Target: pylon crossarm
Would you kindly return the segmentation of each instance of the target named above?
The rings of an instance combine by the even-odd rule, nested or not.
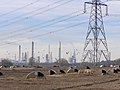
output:
[[[91,4],[92,5],[97,4],[95,5],[105,6],[106,8],[106,17],[108,14],[108,5],[105,4],[99,1],[100,2],[96,1],[99,3],[97,3],[94,1],[90,2],[85,2],[84,5],[84,13],[86,13],[86,4]]]

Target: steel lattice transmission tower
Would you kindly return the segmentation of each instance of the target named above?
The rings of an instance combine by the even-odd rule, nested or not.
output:
[[[102,14],[101,6],[105,6],[106,8],[106,15],[108,14],[107,11],[108,13],[108,8],[106,4],[104,4],[99,0],[92,0],[92,2],[85,2],[84,7],[84,12],[86,12],[86,4],[90,4],[92,5],[91,10],[90,16],[88,29],[86,39],[84,48],[83,52],[83,56],[82,58],[83,62],[87,59],[94,64],[97,64],[95,63],[100,62],[101,56],[103,56],[108,62],[110,59],[110,52],[108,50],[107,42],[105,33],[104,28]]]

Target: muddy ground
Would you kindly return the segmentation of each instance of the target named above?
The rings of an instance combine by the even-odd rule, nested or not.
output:
[[[115,74],[111,73],[107,75],[101,75],[101,70],[104,69],[108,71],[112,68],[93,68],[94,72],[94,74],[90,75],[86,75],[82,73],[81,74],[75,73],[68,74],[52,75],[50,76],[48,72],[51,69],[59,70],[60,69],[64,69],[65,71],[69,68],[64,68],[56,67],[54,68],[26,68],[17,68],[12,70],[8,69],[4,69],[4,68],[1,70],[0,71],[1,72],[5,75],[1,76],[0,77],[0,90],[120,90],[120,73]],[[40,71],[44,73],[46,75],[46,79],[44,78],[37,78],[27,79],[25,78],[28,73],[32,71]],[[78,69],[80,69],[79,67]],[[84,70],[83,68],[82,70]]]

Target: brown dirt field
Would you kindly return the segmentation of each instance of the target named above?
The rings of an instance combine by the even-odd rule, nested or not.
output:
[[[100,74],[102,68],[93,68],[94,72],[94,74],[92,75],[87,75],[75,73],[69,74],[55,75],[51,75],[53,76],[48,75],[48,70],[51,69],[51,68],[46,68],[34,69],[31,68],[27,69],[18,68],[13,70],[5,69],[0,70],[4,75],[5,76],[0,76],[0,90],[120,90],[120,73],[116,74],[112,74],[112,73],[108,75],[101,75],[101,72]],[[46,76],[46,80],[45,78],[35,79],[37,78],[29,79],[25,79],[25,76],[32,71],[40,71],[44,73]],[[52,68],[52,69],[58,70],[62,68],[60,68],[56,67],[57,68]],[[105,70],[109,70],[111,68],[104,68]],[[67,70],[67,68],[63,68],[62,69]]]

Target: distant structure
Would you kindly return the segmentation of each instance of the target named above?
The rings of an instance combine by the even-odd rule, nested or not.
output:
[[[48,52],[49,64],[51,61],[51,52],[50,48],[51,48],[49,43],[48,48]]]
[[[102,55],[103,56],[107,62],[108,61],[110,60],[110,52],[108,50],[107,42],[105,33],[104,28],[102,15],[101,6],[105,6],[106,8],[106,16],[108,13],[108,9],[107,5],[102,3],[101,0],[92,0],[92,2],[85,2],[84,8],[84,12],[86,12],[86,4],[90,4],[92,5],[91,9],[91,13],[90,16],[88,29],[86,38],[85,45],[83,51],[83,55],[82,60],[83,62],[87,59],[95,65],[98,61],[99,63]]]
[[[49,56],[50,55],[46,54],[46,63],[49,63]]]
[[[76,53],[74,48],[73,59],[73,63],[76,63]]]
[[[27,52],[22,52],[22,60],[21,61],[25,63],[27,63],[28,57],[28,56]]]
[[[76,62],[76,53],[74,48],[74,52],[72,56],[72,57],[69,58],[69,62],[72,64],[75,64]]]
[[[19,45],[19,61],[21,61],[21,45]]]
[[[59,60],[61,60],[61,42],[59,42]]]
[[[52,53],[50,48],[51,48],[49,44],[48,49],[48,54],[46,54],[46,63],[52,63]]]
[[[32,58],[34,58],[34,42],[32,42]]]
[[[29,65],[33,66],[35,64],[34,51],[34,42],[32,42],[32,56],[29,60]]]
[[[28,57],[27,59],[28,55],[27,57],[27,52],[25,52],[25,57],[24,55],[25,61],[26,63],[27,61]]]

